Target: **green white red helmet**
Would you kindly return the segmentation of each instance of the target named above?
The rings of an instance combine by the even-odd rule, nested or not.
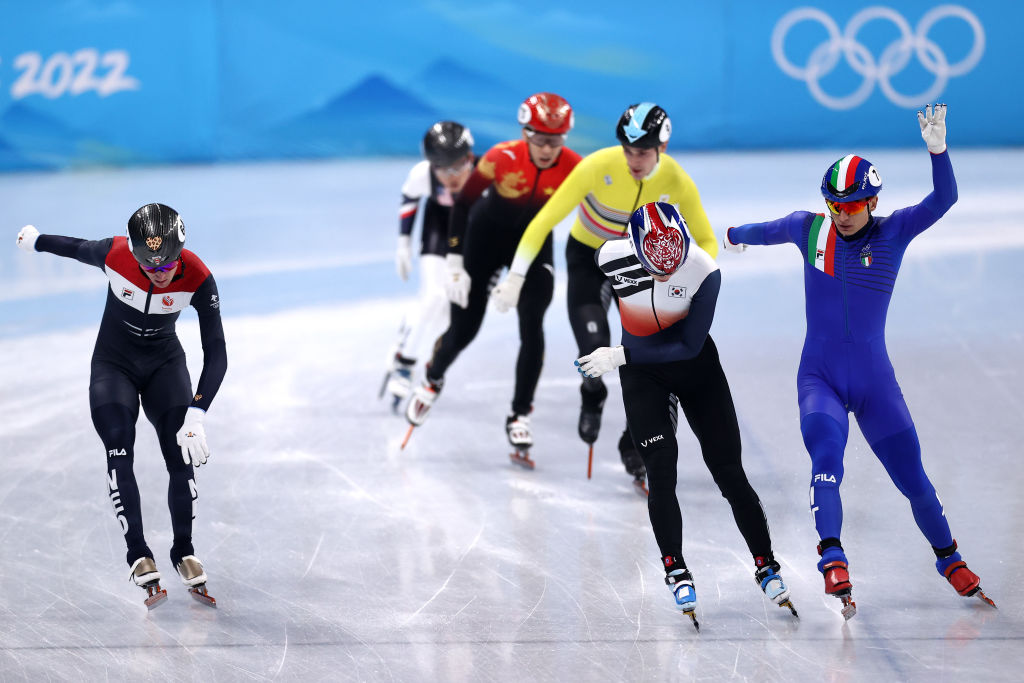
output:
[[[838,160],[827,169],[822,180],[821,191],[826,200],[840,203],[861,200],[877,195],[882,188],[882,181],[875,167],[867,160],[856,155],[850,154]]]

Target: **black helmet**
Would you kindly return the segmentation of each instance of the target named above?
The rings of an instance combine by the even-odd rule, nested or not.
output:
[[[139,208],[130,218],[127,225],[128,244],[135,258],[143,267],[157,267],[178,259],[183,248],[185,237],[184,225],[179,215],[174,209],[162,204],[152,203]]]
[[[470,129],[454,121],[439,121],[429,128],[423,139],[423,156],[429,161],[432,166],[442,168],[450,166],[464,157],[472,153],[473,141]]]
[[[655,148],[668,141],[671,134],[671,122],[666,112],[658,105],[648,102],[630,105],[621,116],[616,128],[616,136],[621,144],[632,147],[647,148]]]

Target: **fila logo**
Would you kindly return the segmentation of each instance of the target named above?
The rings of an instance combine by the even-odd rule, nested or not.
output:
[[[668,290],[668,296],[674,298],[686,298],[686,287],[678,285],[671,285]]]
[[[635,286],[639,284],[639,280],[631,278],[618,274],[615,275],[615,280],[621,283],[628,285]]]
[[[129,300],[133,300],[135,291],[126,287],[123,288],[121,293],[122,299]]]
[[[661,433],[657,435],[642,441],[641,444],[642,447],[646,447],[648,444],[652,444],[656,442],[664,439],[664,437]]]
[[[112,449],[108,450],[108,457],[126,456],[126,449],[123,448],[119,449]]]
[[[813,481],[816,483],[820,482],[825,483],[836,483],[836,477],[831,474],[816,474]]]

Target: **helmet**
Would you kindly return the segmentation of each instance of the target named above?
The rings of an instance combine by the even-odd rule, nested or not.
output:
[[[620,143],[627,146],[643,148],[655,148],[668,141],[671,135],[671,121],[664,109],[654,103],[645,102],[637,104],[630,105],[621,116],[616,127],[616,136]]]
[[[423,156],[434,166],[442,168],[450,166],[471,153],[474,142],[469,128],[453,121],[439,121],[430,127],[424,136],[422,143]]]
[[[634,252],[645,270],[656,275],[668,275],[676,271],[684,263],[688,253],[690,238],[684,220],[673,205],[663,202],[651,202],[637,209],[632,215],[629,222],[628,236]]]
[[[572,128],[574,124],[574,116],[572,108],[566,100],[560,96],[552,93],[542,92],[530,96],[520,105],[517,116],[519,124],[545,134],[567,134]]]
[[[824,175],[821,186],[821,192],[825,199],[837,202],[849,202],[868,198],[877,195],[882,188],[882,181],[875,167],[867,160],[852,154],[838,160],[828,168]]]
[[[174,209],[160,203],[151,203],[140,208],[132,215],[127,224],[127,231],[128,244],[135,258],[142,266],[157,267],[178,259],[183,248],[185,237],[184,225],[179,215]]]

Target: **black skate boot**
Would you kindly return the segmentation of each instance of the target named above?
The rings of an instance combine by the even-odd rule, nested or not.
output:
[[[636,449],[628,429],[628,427],[623,433],[619,440],[618,447],[622,463],[625,469],[634,479],[633,483],[637,493],[645,497],[649,495],[649,491],[646,484],[646,471],[642,458]]]
[[[607,389],[602,382],[595,380],[585,380],[581,388],[581,410],[578,425],[578,433],[580,437],[586,444],[591,445],[597,440],[601,425],[601,419],[604,403],[607,396]]]

